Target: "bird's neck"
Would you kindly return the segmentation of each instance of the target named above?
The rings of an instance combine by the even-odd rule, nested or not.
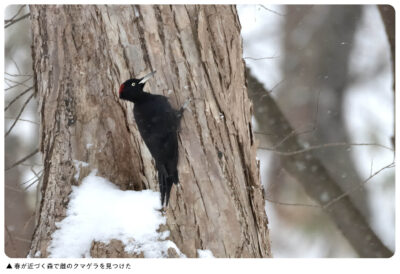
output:
[[[151,98],[151,94],[147,92],[141,92],[139,93],[138,93],[135,99],[136,104],[137,103],[139,102],[146,101],[150,96]]]
[[[150,94],[146,92],[137,92],[139,93],[135,93],[135,95],[130,97],[126,99],[134,103],[139,103],[145,101],[146,101]]]

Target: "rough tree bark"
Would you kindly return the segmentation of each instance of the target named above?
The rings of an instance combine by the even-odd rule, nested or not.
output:
[[[64,218],[72,185],[77,185],[89,170],[96,168],[101,176],[108,178],[122,189],[158,189],[157,178],[151,156],[139,134],[132,113],[132,105],[119,100],[117,91],[121,82],[134,76],[140,76],[151,70],[157,70],[155,77],[147,86],[149,91],[169,96],[171,103],[177,108],[191,97],[190,111],[185,112],[179,135],[180,150],[179,173],[182,189],[173,188],[167,215],[167,226],[171,233],[170,237],[187,257],[197,257],[196,249],[210,249],[216,257],[271,257],[264,202],[251,127],[251,105],[247,95],[238,16],[234,6],[32,6],[31,10],[34,70],[41,123],[40,151],[44,154],[44,173],[41,191],[42,196],[30,256],[48,257],[47,249],[57,222]],[[120,241],[113,241],[108,245],[92,243],[91,256],[124,257]],[[74,159],[90,163],[86,173],[81,171],[78,181],[74,179]]]

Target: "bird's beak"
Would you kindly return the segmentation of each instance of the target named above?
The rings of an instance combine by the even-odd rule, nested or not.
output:
[[[143,77],[139,83],[139,84],[143,84],[147,81],[152,77],[153,77],[153,76],[156,72],[157,71],[153,71]]]

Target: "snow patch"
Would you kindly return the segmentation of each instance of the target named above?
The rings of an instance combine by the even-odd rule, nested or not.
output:
[[[213,251],[208,250],[204,250],[198,249],[197,248],[198,258],[215,258],[212,252]]]
[[[76,174],[74,176],[75,180],[78,181],[80,174],[80,168],[83,167],[87,167],[89,164],[85,162],[77,160],[73,160],[74,166],[75,164]]]
[[[139,17],[140,15],[140,14],[137,7],[135,5],[134,7],[134,11],[135,17]]]
[[[84,178],[80,186],[72,186],[72,190],[66,216],[61,222],[56,223],[57,229],[52,235],[52,241],[48,248],[49,257],[60,258],[90,257],[90,249],[92,241],[99,241],[107,244],[112,238],[122,241],[125,246],[125,251],[129,253],[143,253],[145,257],[167,257],[167,248],[174,248],[181,257],[185,257],[172,241],[166,239],[169,235],[169,231],[157,232],[159,226],[166,223],[166,218],[160,213],[161,206],[159,193],[151,190],[133,191],[123,191],[106,179],[97,175],[93,172]],[[79,164],[83,162],[75,161]]]

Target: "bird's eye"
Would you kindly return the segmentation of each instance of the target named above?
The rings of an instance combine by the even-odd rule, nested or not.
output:
[[[135,82],[134,81],[131,85],[132,87],[135,86]]]

